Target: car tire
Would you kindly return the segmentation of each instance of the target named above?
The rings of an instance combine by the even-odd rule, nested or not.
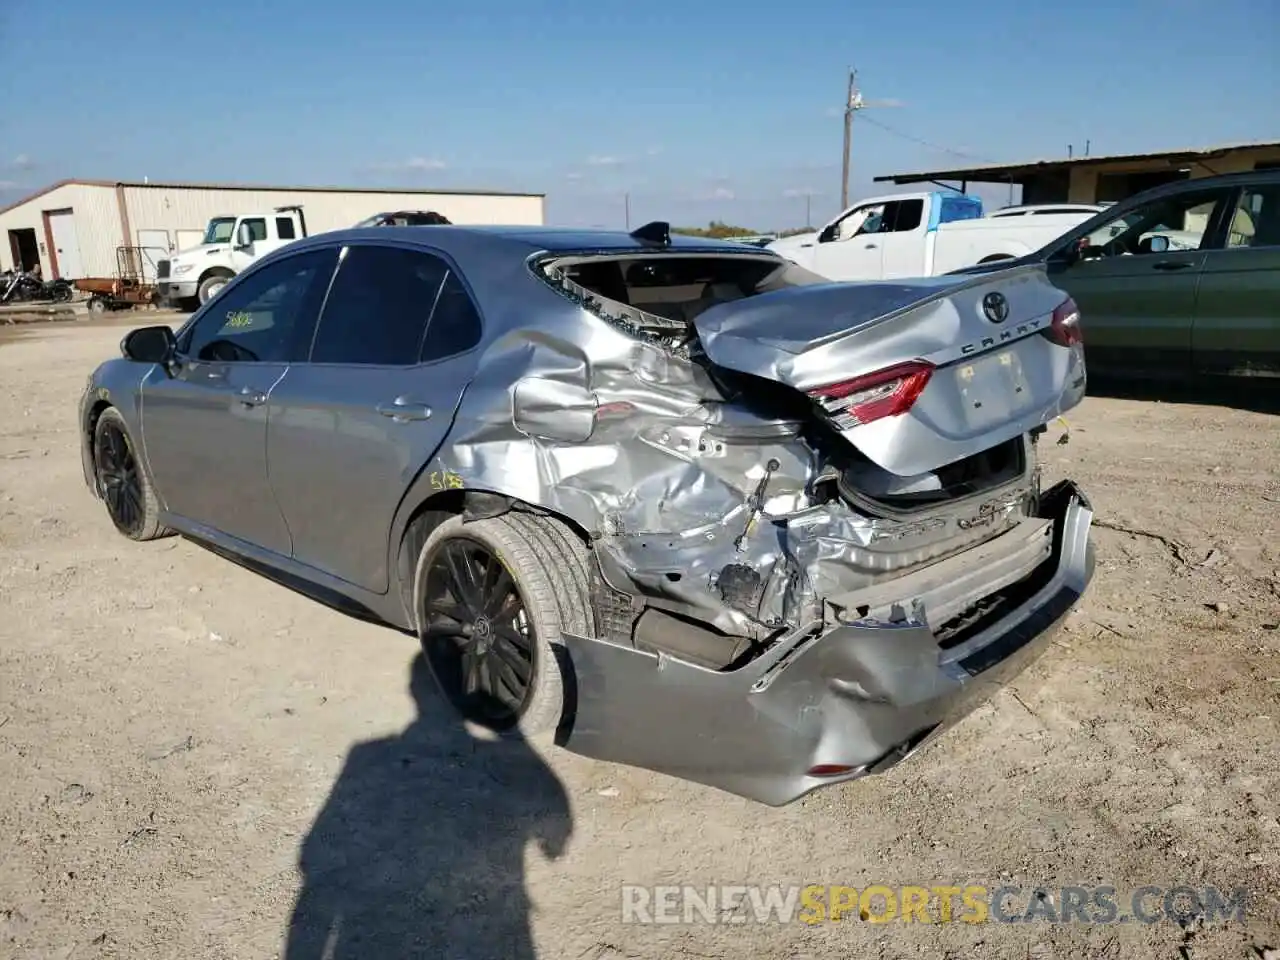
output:
[[[198,290],[198,300],[201,305],[208,302],[220,289],[233,279],[233,275],[219,271],[208,276],[201,281]]]
[[[503,516],[469,521],[454,515],[435,529],[422,546],[414,573],[414,612],[424,653],[443,695],[465,719],[504,737],[536,737],[560,731],[571,721],[576,695],[572,667],[563,634],[593,636],[594,624],[588,591],[587,548],[577,536],[556,520],[513,511]],[[508,575],[516,602],[498,597],[503,588],[469,606],[453,586],[460,576],[470,576],[458,564],[467,563],[482,586]],[[503,610],[520,611],[509,620],[498,613],[492,622],[475,608],[496,609],[500,603]],[[508,670],[518,683],[508,684],[499,673]],[[488,689],[471,690],[467,676],[475,677],[472,685]],[[489,564],[496,561],[503,569],[495,570]],[[443,611],[459,610],[456,617]]]
[[[109,407],[101,413],[94,427],[92,446],[95,482],[98,494],[106,506],[108,514],[117,530],[133,541],[147,541],[169,535],[172,531],[162,525],[160,504],[124,419],[117,409]]]

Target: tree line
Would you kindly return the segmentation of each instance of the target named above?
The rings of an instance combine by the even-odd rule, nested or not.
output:
[[[742,226],[730,224],[717,220],[713,220],[705,227],[683,226],[670,228],[673,233],[690,236],[720,239],[738,236],[756,236],[773,231],[760,231]],[[776,234],[780,237],[784,237],[809,232],[814,228],[808,227],[784,229]]]

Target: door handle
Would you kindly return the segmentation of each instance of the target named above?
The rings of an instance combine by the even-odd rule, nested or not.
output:
[[[1191,262],[1183,261],[1160,261],[1153,264],[1153,270],[1170,271],[1186,269],[1192,266]]]
[[[245,386],[239,391],[238,396],[240,402],[247,406],[255,406],[264,403],[267,398],[266,394],[256,390],[251,387]]]
[[[379,404],[376,409],[379,414],[393,419],[398,422],[418,421],[429,419],[432,413],[431,408],[425,404],[417,403],[405,397],[401,396],[390,403]]]
[[[877,248],[877,245],[873,243],[869,243],[865,245],[865,249],[873,249]]]

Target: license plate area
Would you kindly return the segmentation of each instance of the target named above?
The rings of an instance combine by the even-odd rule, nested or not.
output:
[[[950,368],[964,423],[972,431],[1008,421],[1036,405],[1034,394],[1016,348],[1010,348],[957,364]]]

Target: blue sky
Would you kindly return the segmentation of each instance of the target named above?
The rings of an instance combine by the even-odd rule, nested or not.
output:
[[[546,192],[550,223],[621,226],[629,192],[632,224],[660,218],[688,224],[720,218],[761,230],[804,224],[807,192],[815,224],[837,212],[845,68],[854,64],[866,99],[894,102],[858,115],[853,138],[852,196],[884,191],[873,175],[1065,154],[1069,143],[1102,154],[1280,137],[1280,5],[1274,0],[984,0],[980,3],[843,0],[547,3],[540,0],[475,0],[471,5],[415,0],[263,0],[199,5],[121,0],[0,0],[0,204],[61,177],[220,180],[257,183],[475,187]]]

